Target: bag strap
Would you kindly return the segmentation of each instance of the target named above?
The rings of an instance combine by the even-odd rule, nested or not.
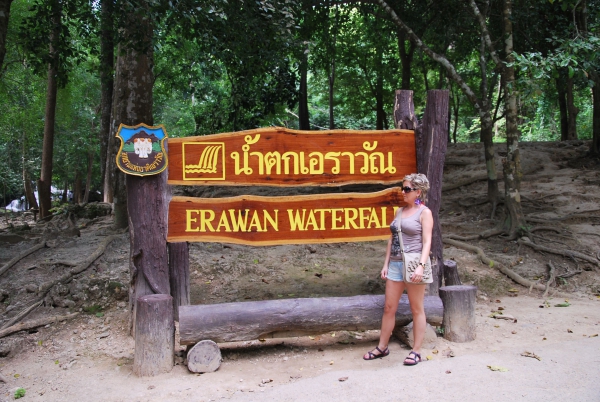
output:
[[[404,247],[402,237],[402,227],[401,229],[402,217],[403,208],[402,206],[399,210],[399,221],[398,225],[399,235],[399,240],[402,254],[404,254]]]

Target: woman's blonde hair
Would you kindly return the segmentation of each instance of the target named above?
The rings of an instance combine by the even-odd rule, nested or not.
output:
[[[427,178],[424,174],[416,173],[411,174],[407,175],[403,178],[403,181],[409,181],[412,187],[421,190],[421,194],[417,198],[423,202],[426,202],[427,193],[430,187],[429,182]]]

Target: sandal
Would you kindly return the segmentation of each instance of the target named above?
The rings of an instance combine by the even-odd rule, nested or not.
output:
[[[372,360],[382,358],[387,356],[391,353],[390,352],[387,346],[383,351],[377,347],[373,350],[377,350],[380,354],[375,354],[371,351],[367,352],[368,357],[363,356],[364,361],[365,360]]]
[[[408,356],[409,357],[406,357],[403,364],[408,366],[412,366],[417,364],[422,361],[421,358],[420,354],[417,353],[413,351],[411,351]]]

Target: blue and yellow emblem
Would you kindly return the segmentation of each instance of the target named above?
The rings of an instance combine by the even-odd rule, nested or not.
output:
[[[116,162],[119,169],[127,174],[140,176],[153,175],[163,172],[167,168],[168,162],[167,157],[167,153],[164,147],[164,142],[168,137],[164,126],[149,126],[143,123],[135,126],[120,125],[116,135],[121,141],[121,145],[116,157]]]

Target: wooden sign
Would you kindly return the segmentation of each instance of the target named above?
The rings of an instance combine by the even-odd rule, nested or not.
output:
[[[389,226],[393,220],[396,209],[404,205],[403,198],[399,188],[392,188],[380,192],[365,194],[359,193],[325,194],[302,196],[278,197],[242,196],[216,199],[185,197],[173,197],[169,209],[169,225],[167,242],[221,242],[250,245],[271,245],[368,241],[388,238],[390,234]]]
[[[254,185],[287,186],[309,185],[330,186],[357,183],[377,183],[386,184],[397,183],[407,174],[416,172],[416,155],[414,131],[409,130],[365,131],[343,130],[321,131],[301,131],[272,127],[239,132],[196,137],[169,139],[169,184],[192,185]]]

